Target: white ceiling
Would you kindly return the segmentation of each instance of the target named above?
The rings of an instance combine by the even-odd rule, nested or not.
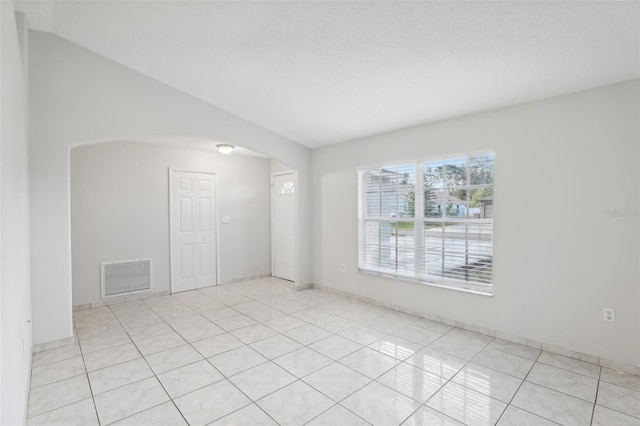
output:
[[[462,2],[228,2],[199,1],[40,1],[18,0],[15,9],[26,12],[32,29],[50,32],[311,148],[405,127],[619,82],[640,77],[640,2],[502,2],[484,1]]]

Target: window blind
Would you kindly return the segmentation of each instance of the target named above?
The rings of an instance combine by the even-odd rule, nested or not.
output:
[[[493,153],[479,156],[460,157],[420,163],[410,163],[359,170],[358,186],[359,200],[359,268],[364,271],[380,273],[420,281],[436,280],[458,287],[477,289],[490,288],[493,282]]]
[[[360,266],[367,269],[407,276],[414,276],[414,252],[415,246],[413,237],[414,227],[415,208],[408,197],[409,193],[415,193],[415,178],[416,168],[414,164],[402,164],[383,167],[361,171],[359,181],[360,205]]]

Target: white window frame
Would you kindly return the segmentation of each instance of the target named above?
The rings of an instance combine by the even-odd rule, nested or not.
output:
[[[358,168],[358,264],[359,272],[398,280],[412,282],[489,296],[493,296],[493,266],[494,230],[492,225],[491,237],[492,277],[491,283],[481,283],[434,276],[427,273],[425,265],[425,222],[457,222],[467,224],[493,223],[493,218],[487,219],[468,218],[454,218],[450,217],[432,218],[425,217],[424,210],[424,164],[441,162],[445,165],[447,161],[459,159],[467,159],[480,156],[492,156],[494,176],[493,182],[490,187],[495,198],[495,153],[491,151],[484,151],[457,155],[449,155],[445,157],[426,159],[422,161],[408,161],[380,166],[371,166]],[[414,223],[414,272],[412,276],[375,268],[363,264],[363,252],[364,224],[368,221],[398,221],[398,219],[365,217],[365,186],[363,180],[365,172],[389,167],[406,166],[413,163],[415,170],[415,199],[413,225]],[[466,184],[464,188],[468,191],[481,187],[487,187],[487,185],[474,186],[469,183],[469,169],[467,168]],[[468,228],[465,228],[465,253],[469,248]],[[412,220],[405,218],[401,221]]]
[[[384,167],[374,167],[362,169],[362,175],[371,172],[376,172],[380,173],[380,187],[381,191],[379,194],[380,208],[379,215],[364,218],[364,205],[367,201],[363,186],[359,180],[359,190],[361,203],[359,203],[359,225],[360,243],[364,241],[363,225],[368,221],[379,224],[388,223],[391,230],[393,222],[397,225],[402,222],[414,223],[414,218],[398,217],[398,205],[396,205],[393,213],[382,211],[382,198],[387,194],[395,192],[396,197],[401,191],[399,182],[400,176],[411,171],[415,174],[415,164],[412,162],[406,162],[402,164],[388,165]],[[415,271],[403,273],[398,270],[398,265],[409,265],[412,269],[416,263],[413,260],[409,263],[398,259],[404,247],[398,245],[398,235],[399,227],[396,225],[396,244],[393,246],[382,244],[378,239],[378,256],[382,250],[395,250],[395,263],[394,267],[382,268],[375,271],[382,274],[388,274],[410,279],[415,275]],[[386,173],[388,177],[396,173],[392,179],[392,183],[383,190],[383,181],[382,176]],[[359,255],[359,267],[361,264],[362,259]],[[402,166],[402,170],[397,170],[398,165]],[[416,190],[414,184],[413,191]],[[414,250],[415,246],[410,248]]]

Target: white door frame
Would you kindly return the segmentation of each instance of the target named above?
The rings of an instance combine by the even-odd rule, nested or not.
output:
[[[170,291],[172,295],[174,292],[173,271],[171,266],[173,253],[173,223],[171,209],[173,189],[172,176],[174,172],[182,172],[206,174],[210,174],[215,176],[215,193],[214,198],[215,208],[214,206],[215,216],[214,220],[215,224],[215,235],[216,257],[215,261],[216,265],[216,286],[220,284],[220,249],[219,245],[220,241],[219,234],[219,223],[218,219],[219,215],[218,190],[218,175],[217,171],[192,169],[169,167],[168,170],[168,188],[169,192],[168,196],[169,222],[169,245],[170,257],[169,261],[170,279]]]
[[[299,184],[298,179],[298,172],[294,170],[285,170],[277,172],[272,172],[270,180],[271,196],[271,270],[271,274],[273,277],[275,264],[274,259],[274,180],[274,176],[291,175],[295,176],[296,186],[293,194],[294,200],[294,245],[294,283],[298,283],[298,266],[297,257],[298,257],[296,248],[297,246],[297,237],[298,209],[297,198]]]

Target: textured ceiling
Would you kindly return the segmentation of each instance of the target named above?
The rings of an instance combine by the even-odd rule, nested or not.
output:
[[[18,0],[15,9],[27,13],[31,28],[52,33],[311,148],[415,125],[633,79],[640,77],[640,2],[630,2],[276,2],[146,1],[72,1],[38,2]]]

